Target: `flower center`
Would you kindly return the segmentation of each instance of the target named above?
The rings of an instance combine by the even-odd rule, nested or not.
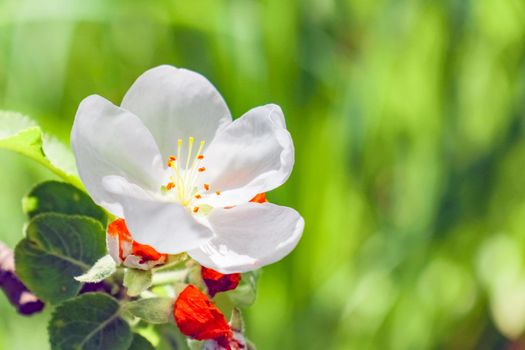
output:
[[[194,137],[188,137],[188,147],[187,152],[184,152],[183,139],[178,139],[176,155],[170,155],[166,165],[171,169],[170,180],[162,189],[165,192],[174,195],[176,200],[186,207],[192,209],[193,213],[198,213],[200,208],[197,204],[198,200],[201,199],[203,194],[210,191],[210,185],[205,183],[200,186],[198,180],[200,174],[207,170],[203,165],[204,156],[202,152],[205,142],[204,140],[200,141],[198,148],[196,146],[196,151],[194,154]],[[220,191],[215,191],[216,195],[220,195]],[[187,153],[183,162],[184,153]]]

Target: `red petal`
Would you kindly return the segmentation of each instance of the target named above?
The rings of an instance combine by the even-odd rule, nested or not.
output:
[[[142,257],[141,263],[148,261],[155,261],[160,259],[164,256],[166,260],[167,258],[167,254],[162,254],[160,253],[150,246],[141,244],[134,241],[132,247],[132,253],[133,255]]]
[[[221,292],[235,289],[238,285],[241,279],[241,275],[239,273],[229,274],[223,274],[212,269],[202,266],[201,271],[201,275],[208,289],[208,292],[211,297],[214,297],[217,293]]]
[[[188,285],[180,294],[174,306],[174,314],[175,320],[181,332],[187,336],[191,337],[198,340],[215,340],[222,344],[227,343],[233,338],[233,333],[224,316],[220,310],[210,301],[206,295],[193,285]]]
[[[250,201],[250,202],[263,203],[267,202],[266,194],[263,192],[258,194],[253,198]]]
[[[162,254],[157,251],[149,245],[144,245],[134,241],[127,227],[124,219],[118,219],[108,224],[108,234],[112,236],[118,236],[119,240],[119,257],[123,260],[127,257],[123,256],[122,245],[124,243],[132,243],[132,250],[131,254],[142,257],[142,262],[149,261],[153,261],[158,260],[164,256],[167,258],[167,254]]]

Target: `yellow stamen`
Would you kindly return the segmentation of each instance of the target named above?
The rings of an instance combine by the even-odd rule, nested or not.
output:
[[[205,143],[205,141],[200,141],[198,149],[196,153],[194,153],[193,144],[195,141],[194,137],[190,136],[188,140],[189,145],[187,150],[183,150],[183,139],[177,139],[177,149],[176,156],[171,154],[168,158],[168,166],[173,169],[173,174],[170,178],[170,182],[164,187],[170,190],[176,187],[178,200],[182,205],[191,208],[195,212],[199,211],[199,207],[193,207],[192,202],[196,199],[201,199],[202,197],[196,185],[197,178],[199,173],[206,171],[206,167],[202,166],[201,163],[205,157],[202,153]],[[187,152],[187,156],[184,162],[186,164],[181,164],[181,152]],[[210,190],[210,184],[203,184],[206,191]]]
[[[189,137],[189,143],[188,154],[187,156],[185,170],[188,170],[190,159],[192,151],[194,139],[194,137]]]

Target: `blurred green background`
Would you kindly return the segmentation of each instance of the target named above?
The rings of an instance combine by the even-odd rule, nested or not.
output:
[[[253,107],[273,101],[283,107],[296,148],[296,166],[288,183],[268,195],[271,201],[294,207],[306,218],[306,228],[300,246],[282,262],[263,269],[256,304],[247,312],[248,336],[262,349],[525,349],[525,290],[525,2],[521,0],[374,0],[223,0],[112,1],[108,0],[0,0],[0,109],[18,110],[36,119],[44,129],[66,142],[79,101],[95,92],[118,104],[135,78],[148,68],[165,63],[195,70],[207,76],[222,93],[236,117]],[[0,239],[13,247],[20,238],[24,221],[19,200],[34,184],[53,175],[17,155],[0,150]],[[47,349],[46,314],[27,319],[17,315],[0,293],[0,350]]]

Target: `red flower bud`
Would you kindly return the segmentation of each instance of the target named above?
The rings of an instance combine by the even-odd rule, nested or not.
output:
[[[119,243],[119,255],[122,260],[125,260],[126,256],[130,254],[137,256],[141,258],[141,263],[149,261],[155,261],[159,260],[163,258],[166,259],[168,255],[160,253],[150,246],[148,245],[141,244],[133,240],[132,236],[129,231],[126,225],[125,220],[119,218],[108,225],[107,231],[110,236],[114,237],[118,237]],[[131,245],[131,252],[128,253],[124,252],[124,245]]]
[[[183,334],[197,340],[214,340],[227,349],[231,349],[229,344],[233,337],[233,333],[224,316],[220,310],[209,300],[207,296],[196,287],[192,285],[188,285],[179,295],[174,306],[174,317],[177,325]]]
[[[201,271],[201,275],[207,287],[209,295],[213,298],[217,293],[221,292],[235,289],[238,285],[241,279],[241,275],[239,273],[229,274],[223,274],[212,269],[202,266]]]

